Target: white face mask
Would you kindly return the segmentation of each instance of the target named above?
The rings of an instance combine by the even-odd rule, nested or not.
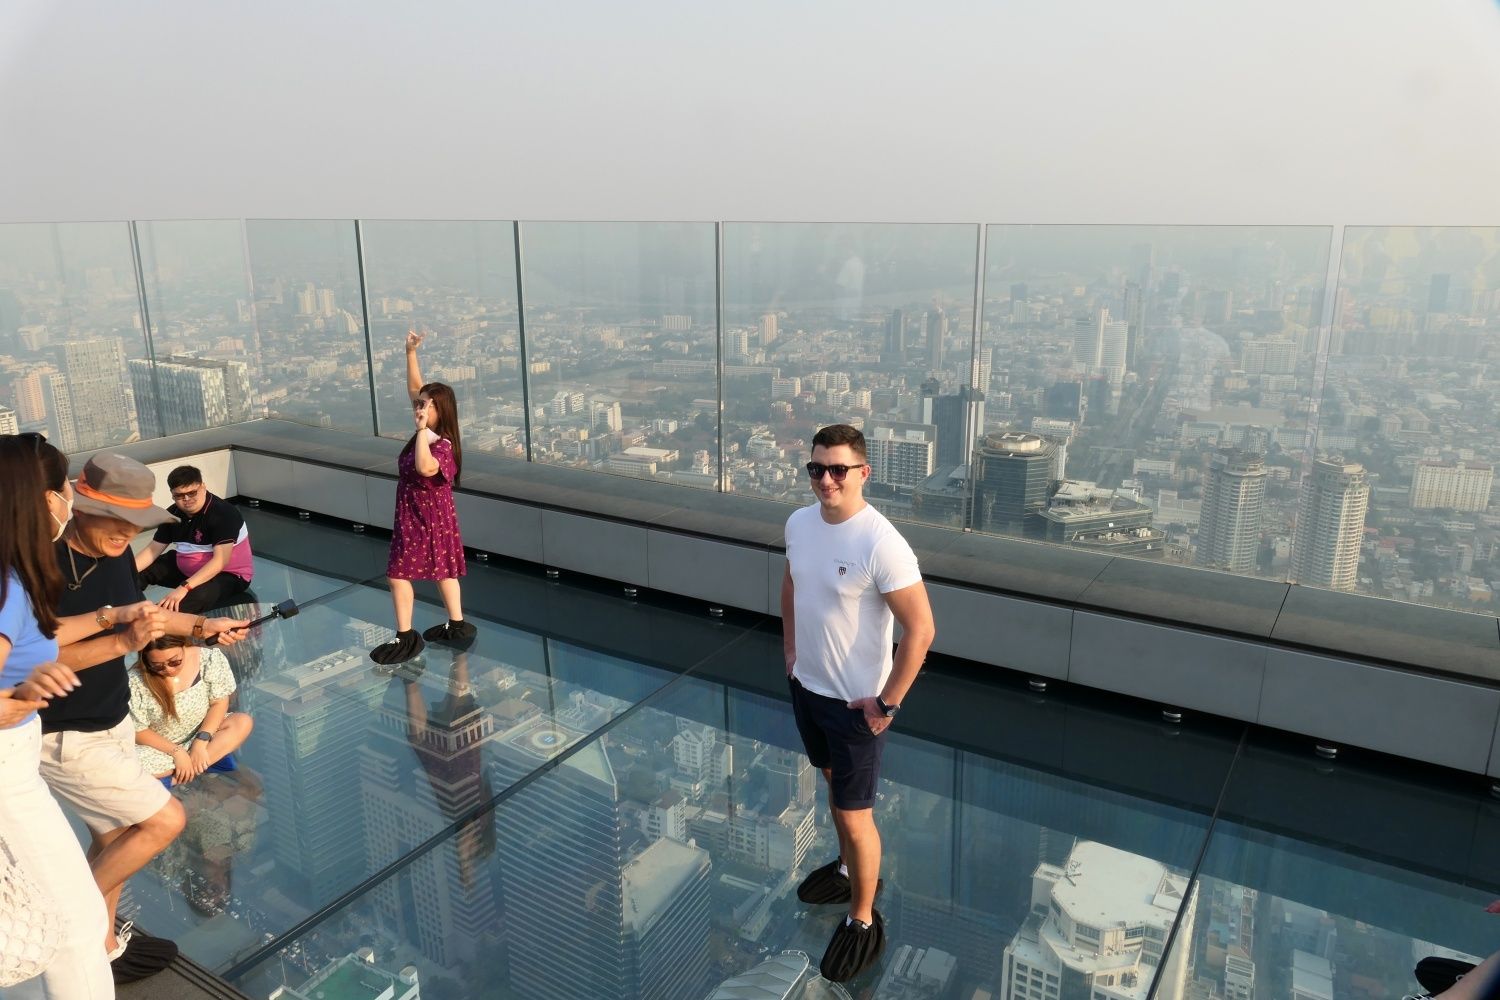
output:
[[[73,517],[73,502],[56,491],[47,491],[59,497],[67,506],[67,519],[59,519],[49,506],[49,514],[58,525],[57,531],[51,540],[55,542],[61,539]]]

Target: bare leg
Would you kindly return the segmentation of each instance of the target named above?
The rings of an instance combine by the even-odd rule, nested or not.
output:
[[[438,587],[449,619],[453,621],[463,621],[461,598],[461,589],[459,580],[455,578],[439,579]]]
[[[112,952],[118,944],[114,932],[116,912],[122,888],[127,879],[143,868],[182,832],[185,826],[185,813],[180,802],[173,798],[155,814],[140,824],[96,835],[89,852],[90,866],[106,905],[107,917],[105,949]]]
[[[397,578],[388,578],[391,591],[396,621],[397,632],[403,632],[411,630],[414,601],[414,590],[411,581]]]
[[[209,764],[216,763],[229,754],[240,748],[253,730],[253,718],[244,712],[228,713],[208,744]]]
[[[851,886],[850,917],[867,924],[873,923],[873,909],[881,860],[881,839],[874,821],[872,809],[841,810],[834,807],[835,820],[842,830],[841,843],[843,847],[845,864],[848,868]]]

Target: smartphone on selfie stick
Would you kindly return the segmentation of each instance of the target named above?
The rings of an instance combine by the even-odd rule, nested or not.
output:
[[[293,599],[287,599],[275,605],[269,613],[251,621],[241,628],[252,629],[276,619],[286,619],[296,616],[300,610]],[[216,645],[218,640],[218,634],[209,637],[204,641],[209,645]]]

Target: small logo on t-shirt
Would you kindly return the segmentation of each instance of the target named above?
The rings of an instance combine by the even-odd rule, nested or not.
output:
[[[203,539],[203,534],[201,529],[194,530],[193,539],[195,543],[201,543]]]

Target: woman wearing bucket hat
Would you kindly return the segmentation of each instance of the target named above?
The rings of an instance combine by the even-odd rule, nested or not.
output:
[[[181,806],[140,763],[134,748],[135,730],[129,716],[128,645],[111,609],[143,601],[129,544],[136,533],[173,521],[172,515],[152,502],[156,478],[149,468],[126,456],[101,453],[91,458],[74,484],[74,518],[55,549],[63,581],[58,614],[79,614],[99,609],[96,635],[63,645],[57,659],[78,672],[79,688],[42,710],[42,774],[55,795],[82,819],[92,832],[91,868],[109,914],[105,942],[117,983],[142,978],[164,968],[176,956],[176,945],[138,932],[115,934],[114,917],[122,886],[180,833],[186,820]],[[199,616],[160,610],[162,632],[202,639],[215,635],[222,646],[242,639],[244,621]]]

